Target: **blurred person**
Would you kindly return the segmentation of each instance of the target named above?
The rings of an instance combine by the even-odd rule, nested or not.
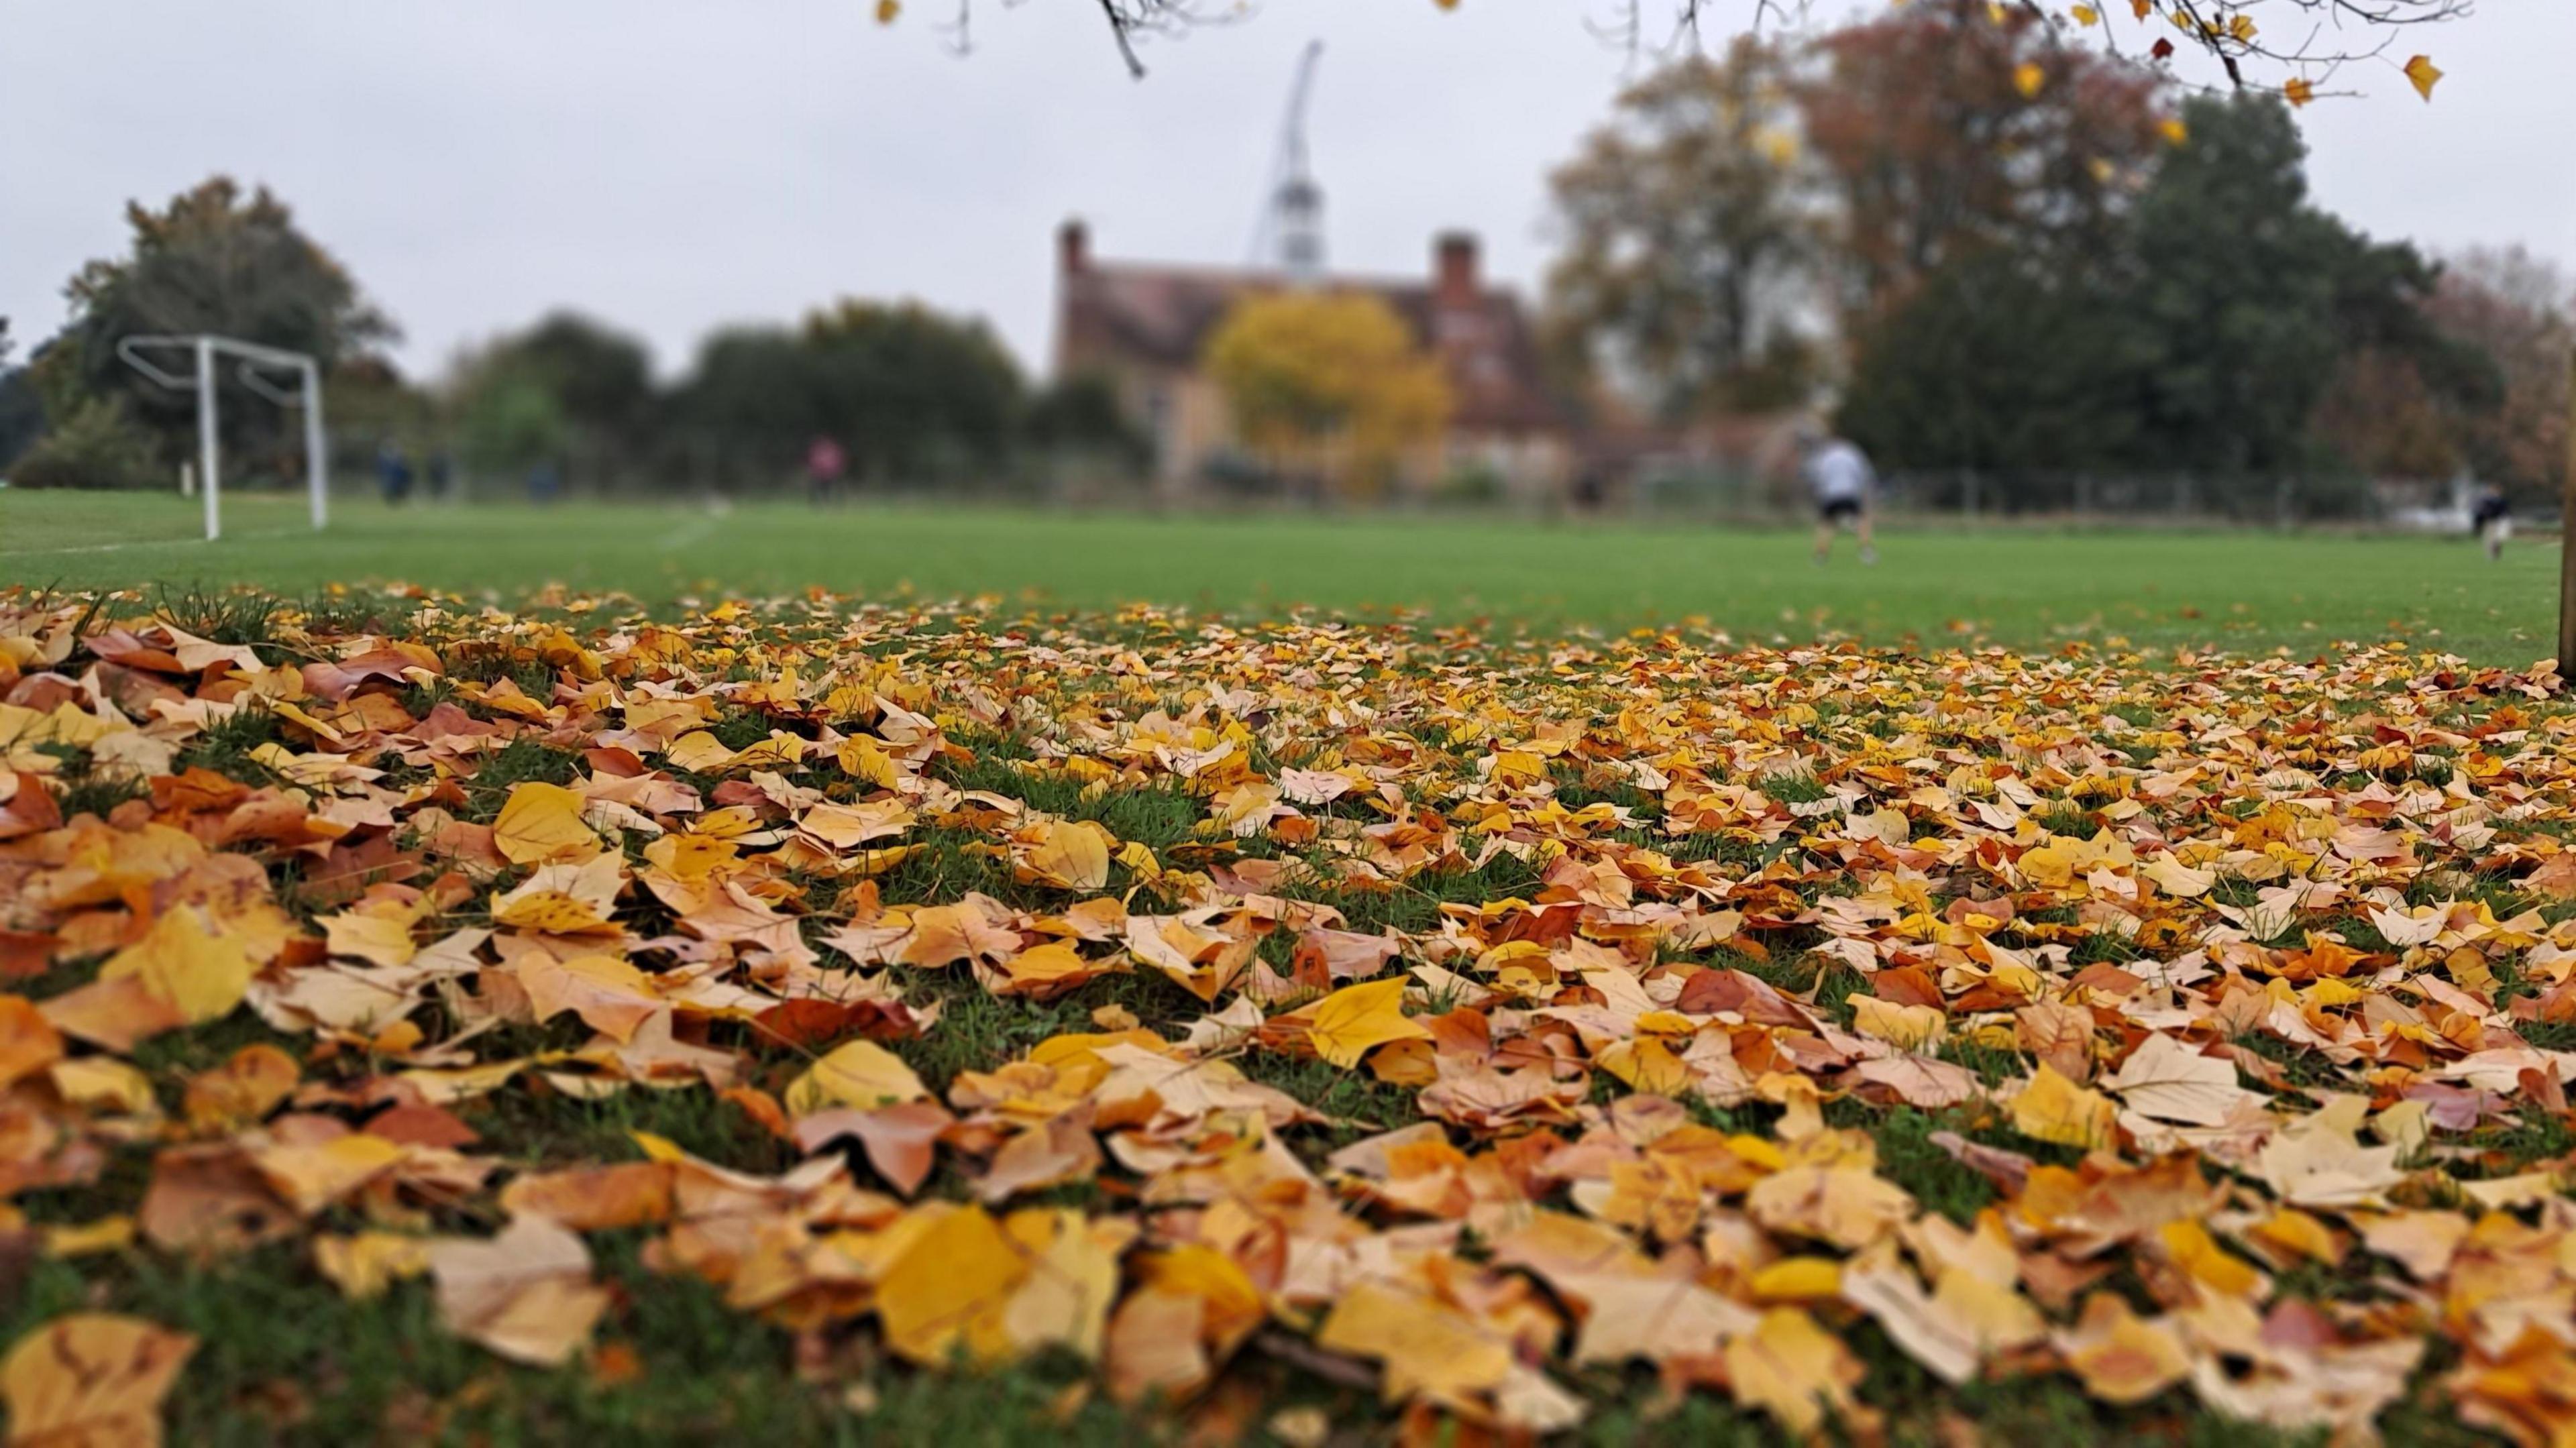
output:
[[[556,501],[562,489],[562,471],[554,460],[547,458],[535,462],[528,471],[526,482],[531,501],[541,505],[549,505]]]
[[[399,505],[408,496],[413,480],[412,467],[406,454],[392,439],[381,441],[375,458],[378,484],[388,505]]]
[[[2510,505],[2501,487],[2489,482],[2481,488],[2473,508],[2472,519],[2474,528],[2490,561],[2500,561],[2502,547],[2512,534],[2512,519]]]
[[[453,457],[444,447],[433,450],[427,462],[424,479],[425,495],[430,501],[443,501],[448,495],[453,482]]]
[[[1797,434],[1801,470],[1819,514],[1813,555],[1819,567],[1828,561],[1836,529],[1848,521],[1857,533],[1859,559],[1865,566],[1876,562],[1873,538],[1873,503],[1877,480],[1866,455],[1853,443],[1830,435],[1820,425],[1801,424]]]
[[[810,500],[819,503],[836,496],[847,468],[847,456],[840,444],[828,435],[817,435],[810,444],[806,458]]]

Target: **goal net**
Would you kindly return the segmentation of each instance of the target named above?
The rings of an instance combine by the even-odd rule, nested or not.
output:
[[[223,503],[218,390],[219,358],[234,361],[238,380],[246,389],[281,406],[301,410],[306,457],[305,476],[311,527],[320,531],[327,523],[328,463],[320,366],[312,356],[225,336],[203,333],[180,335],[130,335],[117,343],[118,356],[160,387],[196,394],[199,449],[192,480],[202,500],[204,535],[210,542],[222,536]],[[184,374],[165,365],[185,355],[192,364]],[[291,388],[278,385],[291,378]]]

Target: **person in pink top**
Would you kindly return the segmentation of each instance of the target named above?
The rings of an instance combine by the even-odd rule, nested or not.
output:
[[[810,443],[806,457],[810,500],[823,503],[836,495],[847,468],[847,456],[841,445],[828,435],[819,435]]]

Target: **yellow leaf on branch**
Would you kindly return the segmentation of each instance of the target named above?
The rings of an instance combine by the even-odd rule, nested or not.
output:
[[[2426,55],[2416,55],[2406,62],[2402,71],[2420,95],[2428,102],[2432,99],[2434,87],[2444,74]]]

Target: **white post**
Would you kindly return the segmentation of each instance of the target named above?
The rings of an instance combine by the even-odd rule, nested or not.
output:
[[[196,494],[194,471],[194,464],[182,461],[179,468],[179,490],[184,498],[194,498]]]
[[[205,533],[209,542],[220,538],[219,460],[216,379],[212,338],[201,336],[195,340],[196,371],[199,411],[200,471],[203,480]]]
[[[304,406],[304,420],[311,523],[318,532],[326,525],[328,477],[322,391],[317,362],[308,359],[302,363]]]

